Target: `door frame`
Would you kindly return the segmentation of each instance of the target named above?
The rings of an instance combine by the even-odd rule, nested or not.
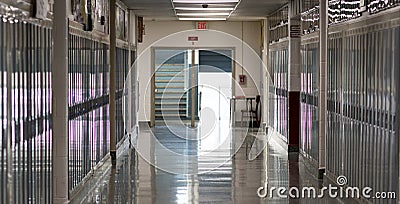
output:
[[[169,47],[157,46],[155,47],[151,47],[151,98],[150,123],[150,127],[154,127],[155,125],[155,51],[158,50],[212,50],[231,50],[232,54],[231,58],[232,68],[232,88],[231,86],[232,96],[230,97],[233,97],[235,93],[236,70],[236,48],[234,47],[205,47],[201,46],[197,47]]]

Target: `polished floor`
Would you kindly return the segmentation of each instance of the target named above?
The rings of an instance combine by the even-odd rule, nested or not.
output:
[[[145,142],[132,144],[133,148],[127,149],[118,161],[116,167],[108,165],[103,165],[74,197],[70,203],[158,203],[162,204],[169,203],[274,203],[343,203],[337,200],[319,199],[281,199],[273,197],[260,198],[257,193],[258,189],[268,182],[269,186],[283,187],[296,186],[313,186],[320,189],[324,184],[317,180],[314,167],[306,162],[300,157],[299,161],[289,162],[287,153],[273,140],[269,139],[264,135],[251,132],[245,132],[239,129],[232,130],[228,137],[229,142],[226,146],[220,145],[211,152],[209,142],[204,148],[204,142],[208,139],[215,141],[215,138],[187,139],[199,134],[200,130],[181,127],[160,127],[152,128],[141,127],[138,138],[151,138],[153,133],[156,142],[150,142],[148,147]],[[163,151],[161,147],[165,147],[169,151]],[[188,138],[182,138],[182,134]],[[148,152],[142,151],[148,148]]]

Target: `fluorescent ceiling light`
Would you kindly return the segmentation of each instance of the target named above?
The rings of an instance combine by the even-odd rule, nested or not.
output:
[[[227,19],[225,18],[181,18],[180,16],[179,20],[194,21],[224,21]]]
[[[240,1],[238,0],[173,0],[173,3],[184,3],[201,4],[215,4],[232,3],[237,3]]]
[[[227,16],[231,13],[177,13],[178,16]]]
[[[210,8],[203,8],[187,7],[175,7],[175,10],[181,10],[198,11],[231,11],[235,9],[231,7],[226,7]]]

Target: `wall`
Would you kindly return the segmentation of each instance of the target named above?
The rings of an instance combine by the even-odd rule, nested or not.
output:
[[[195,26],[194,22],[174,21],[145,21],[145,34],[143,37],[143,43],[138,44],[138,57],[137,61],[138,73],[138,77],[140,86],[139,91],[139,121],[150,121],[151,101],[151,94],[150,83],[152,72],[151,52],[153,47],[208,48],[214,48],[218,47],[227,48],[234,48],[235,52],[234,59],[239,64],[236,64],[236,79],[242,72],[241,63],[248,73],[248,84],[241,87],[235,86],[236,95],[242,95],[244,94],[253,96],[257,94],[257,88],[259,91],[261,77],[260,72],[262,61],[259,57],[261,52],[261,22],[209,22],[209,30],[205,31],[200,31],[194,30]],[[199,41],[193,44],[187,40],[188,36],[199,36]],[[245,44],[243,46],[240,39],[244,40]],[[251,83],[251,77],[255,83]]]

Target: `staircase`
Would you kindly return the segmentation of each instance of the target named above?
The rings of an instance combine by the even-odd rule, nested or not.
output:
[[[158,68],[155,74],[155,117],[156,121],[160,122],[166,120],[177,120],[186,119],[187,117],[186,111],[187,103],[186,99],[187,95],[185,91],[185,87],[184,64],[163,64],[157,66]]]

